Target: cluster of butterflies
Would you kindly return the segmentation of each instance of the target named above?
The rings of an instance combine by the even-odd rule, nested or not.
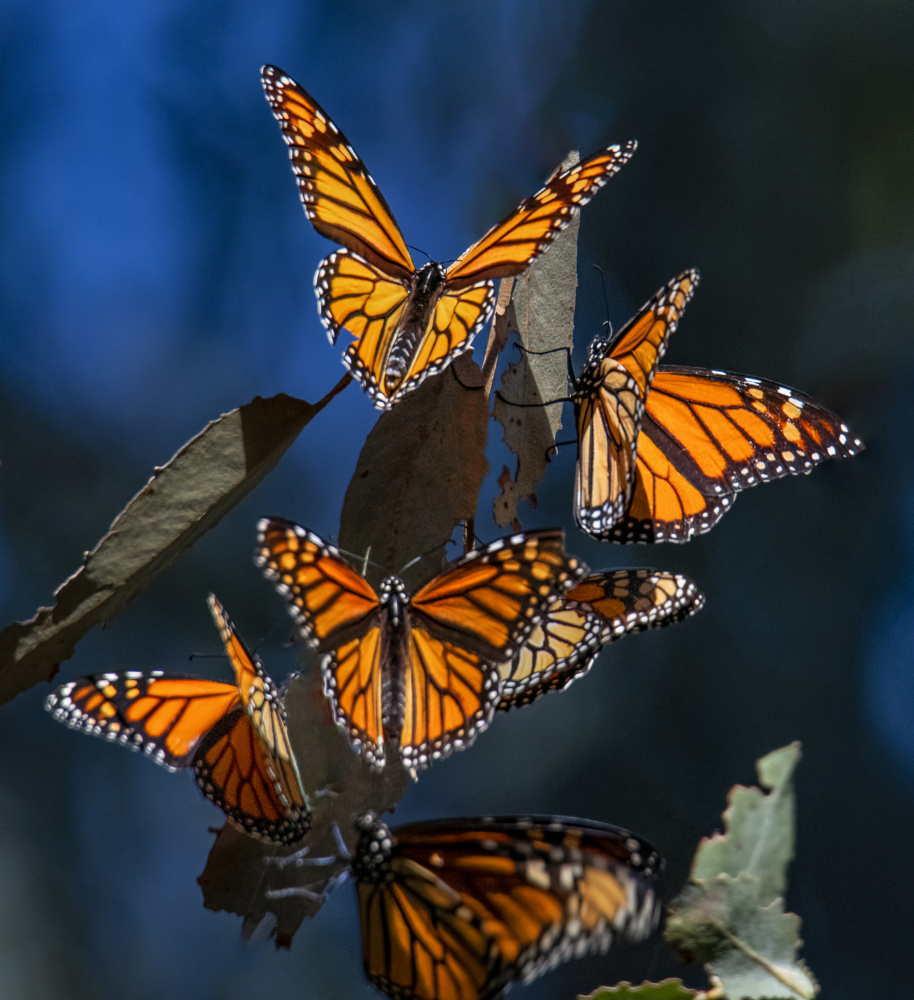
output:
[[[260,522],[255,560],[286,600],[300,638],[316,651],[334,720],[372,769],[397,761],[413,773],[473,742],[499,712],[521,707],[587,673],[602,647],[624,634],[678,622],[701,608],[704,598],[687,576],[645,569],[622,569],[594,574],[566,551],[561,530],[519,533],[462,555],[410,596],[399,576],[388,576],[376,590],[338,549],[293,522],[271,517]],[[389,829],[370,812],[360,817],[351,869],[357,883],[366,969],[373,982],[393,998],[494,998],[514,979],[530,979],[570,956],[607,947],[615,937],[639,941],[655,926],[659,907],[651,884],[663,863],[654,849],[631,833],[598,823],[549,817],[454,820]],[[838,417],[795,390],[738,374],[658,364],[699,279],[689,270],[663,287],[617,335],[597,338],[572,395],[579,441],[573,505],[576,524],[596,538],[618,542],[684,541],[713,527],[742,489],[768,479],[808,471],[826,458],[856,454],[863,446]],[[494,310],[494,279],[517,275],[542,253],[579,208],[632,156],[636,144],[610,147],[558,174],[448,267],[431,262],[417,270],[386,202],[356,153],[326,114],[293,79],[270,65],[263,69],[264,90],[288,144],[304,208],[316,230],[344,246],[322,261],[315,275],[319,310],[333,344],[344,328],[355,338],[343,360],[380,409],[387,409],[469,347]],[[197,784],[239,830],[273,844],[301,842],[311,828],[311,810],[291,744],[281,695],[212,595],[208,603],[236,676],[234,684],[151,673],[102,674],[63,684],[47,700],[48,711],[67,725],[137,749],[171,770],[191,768]]]

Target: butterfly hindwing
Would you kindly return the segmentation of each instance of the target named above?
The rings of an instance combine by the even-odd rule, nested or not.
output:
[[[530,703],[549,691],[562,690],[589,670],[602,647],[630,632],[671,625],[702,608],[704,597],[692,581],[683,575],[641,568],[615,570],[588,576],[551,605],[542,622],[525,641],[516,655],[502,666],[502,687],[498,710],[504,711]]]
[[[602,539],[628,507],[633,492],[639,433],[645,406],[656,368],[698,282],[698,271],[690,270],[678,276],[661,289],[613,339],[598,338],[591,346],[589,361],[575,389],[574,398],[579,447],[574,490],[574,513],[576,521],[583,530]]]
[[[662,541],[683,542],[710,529],[731,506],[738,492],[759,483],[791,474],[807,473],[827,458],[852,456],[863,449],[863,442],[851,432],[842,419],[801,392],[767,380],[732,373],[691,367],[663,366],[656,374],[641,425],[634,492],[627,514],[614,526],[609,536],[612,541]]]
[[[651,846],[626,831],[595,822],[548,817],[449,820],[390,829],[369,813],[359,820],[359,836],[352,868],[357,881],[364,959],[368,976],[384,993],[399,1000],[492,1000],[514,979],[530,980],[572,956],[606,949],[616,938],[638,942],[655,927],[660,908],[652,884],[663,862]]]

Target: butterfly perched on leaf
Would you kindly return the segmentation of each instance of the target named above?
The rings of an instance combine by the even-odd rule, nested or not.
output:
[[[704,605],[704,596],[688,577],[674,573],[641,568],[613,570],[588,576],[555,601],[512,659],[501,667],[503,685],[497,710],[504,711],[530,703],[549,691],[563,690],[576,679],[589,671],[601,649],[609,643],[629,633],[670,625],[692,615]]]
[[[377,590],[332,546],[300,526],[280,518],[261,519],[255,560],[288,601],[300,633],[319,653],[325,689],[335,720],[373,767],[382,768],[391,747],[411,772],[468,745],[488,726],[498,704],[501,681],[498,665],[515,655],[529,634],[540,624],[548,607],[587,571],[577,560],[565,554],[562,531],[545,530],[507,537],[457,559],[410,597],[398,576],[388,576]]]
[[[588,365],[577,384],[574,396],[579,445],[574,502],[575,520],[582,529],[597,538],[617,542],[684,542],[711,529],[730,507],[739,491],[764,481],[809,471],[828,458],[853,456],[865,447],[839,417],[797,390],[755,377],[693,367],[657,366],[664,346],[697,282],[697,272],[687,272],[659,291],[613,339],[598,338],[592,345]],[[643,376],[652,364],[652,378]]]
[[[333,344],[344,328],[356,338],[343,355],[346,364],[380,409],[387,409],[432,374],[439,372],[458,354],[466,350],[492,313],[495,299],[493,280],[519,274],[543,251],[583,204],[634,154],[635,142],[610,147],[558,174],[447,267],[433,261],[416,268],[395,218],[360,158],[320,106],[289,76],[269,64],[262,69],[263,88],[288,145],[305,212],[317,231],[346,248],[329,255],[317,269],[316,286],[320,315]]]
[[[99,674],[60,685],[46,700],[46,708],[58,720],[73,728],[139,750],[171,771],[191,768],[201,793],[220,808],[234,827],[263,841],[286,844],[300,840],[311,827],[311,815],[286,728],[284,710],[271,680],[265,675],[258,660],[245,647],[217,599],[210,594],[209,605],[236,675],[234,684],[189,677],[167,676],[158,671]]]
[[[651,934],[660,914],[653,884],[664,862],[650,845],[625,830],[593,821],[548,816],[445,820],[390,829],[370,813],[358,820],[358,840],[351,870],[356,880],[364,964],[371,982],[394,1000],[493,1000],[514,980],[529,981],[570,958],[604,950],[617,941],[637,942]]]

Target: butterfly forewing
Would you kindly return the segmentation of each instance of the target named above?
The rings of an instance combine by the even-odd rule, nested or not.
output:
[[[504,711],[530,703],[549,691],[562,690],[589,670],[601,647],[629,633],[672,624],[696,612],[703,605],[704,597],[691,580],[679,574],[643,569],[620,569],[587,577],[550,606],[541,625],[534,629],[516,655],[500,668],[503,684],[497,710]]]
[[[385,200],[362,162],[343,135],[318,104],[293,80],[276,67],[267,65],[261,70],[264,91],[288,145],[305,212],[318,232],[348,248],[392,277],[408,280],[415,268],[399,228]]]
[[[233,685],[200,679],[165,677],[159,672],[129,672],[117,674],[113,673],[90,676],[62,685],[46,698],[45,706],[54,718],[71,727],[142,751],[154,760],[173,771],[188,766],[201,739],[223,717],[239,703],[239,690]]]
[[[690,367],[665,366],[657,372],[644,414],[639,439],[635,489],[627,516],[613,528],[612,541],[687,541],[694,535],[708,531],[731,506],[738,491],[768,480],[810,471],[827,458],[852,456],[863,449],[863,442],[852,433],[841,418],[798,391],[770,381],[737,374]]]
[[[520,204],[517,209],[495,226],[447,269],[448,286],[453,290],[481,281],[520,274],[547,247],[572,218],[574,210],[584,205],[633,155],[637,144],[630,141],[623,146],[609,147],[555,176],[539,191]]]
[[[255,562],[286,598],[290,609],[304,635],[321,654],[336,648],[345,636],[366,631],[370,617],[379,613],[379,596],[362,575],[349,566],[337,549],[297,524],[280,518],[263,518],[258,525],[258,543],[255,555]]]
[[[574,492],[574,512],[576,520],[582,530],[603,539],[628,508],[635,485],[637,449],[645,405],[656,368],[698,282],[698,271],[688,270],[664,286],[611,341],[600,338],[592,345],[588,364],[576,388],[574,396],[579,445]]]

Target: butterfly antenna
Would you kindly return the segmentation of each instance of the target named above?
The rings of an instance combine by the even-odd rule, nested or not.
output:
[[[361,572],[363,577],[367,575],[367,571],[370,559],[371,544],[370,543],[366,550],[362,565],[362,569]]]
[[[408,249],[415,251],[418,254],[425,257],[431,263],[431,257],[427,252],[422,249],[409,244],[407,244]]]
[[[612,323],[609,318],[609,312],[608,297],[605,284],[604,272],[598,265],[594,264],[593,268],[599,273],[604,300],[605,313],[607,318],[603,321],[603,326],[607,328],[607,332],[606,339],[611,339],[613,335]]]

